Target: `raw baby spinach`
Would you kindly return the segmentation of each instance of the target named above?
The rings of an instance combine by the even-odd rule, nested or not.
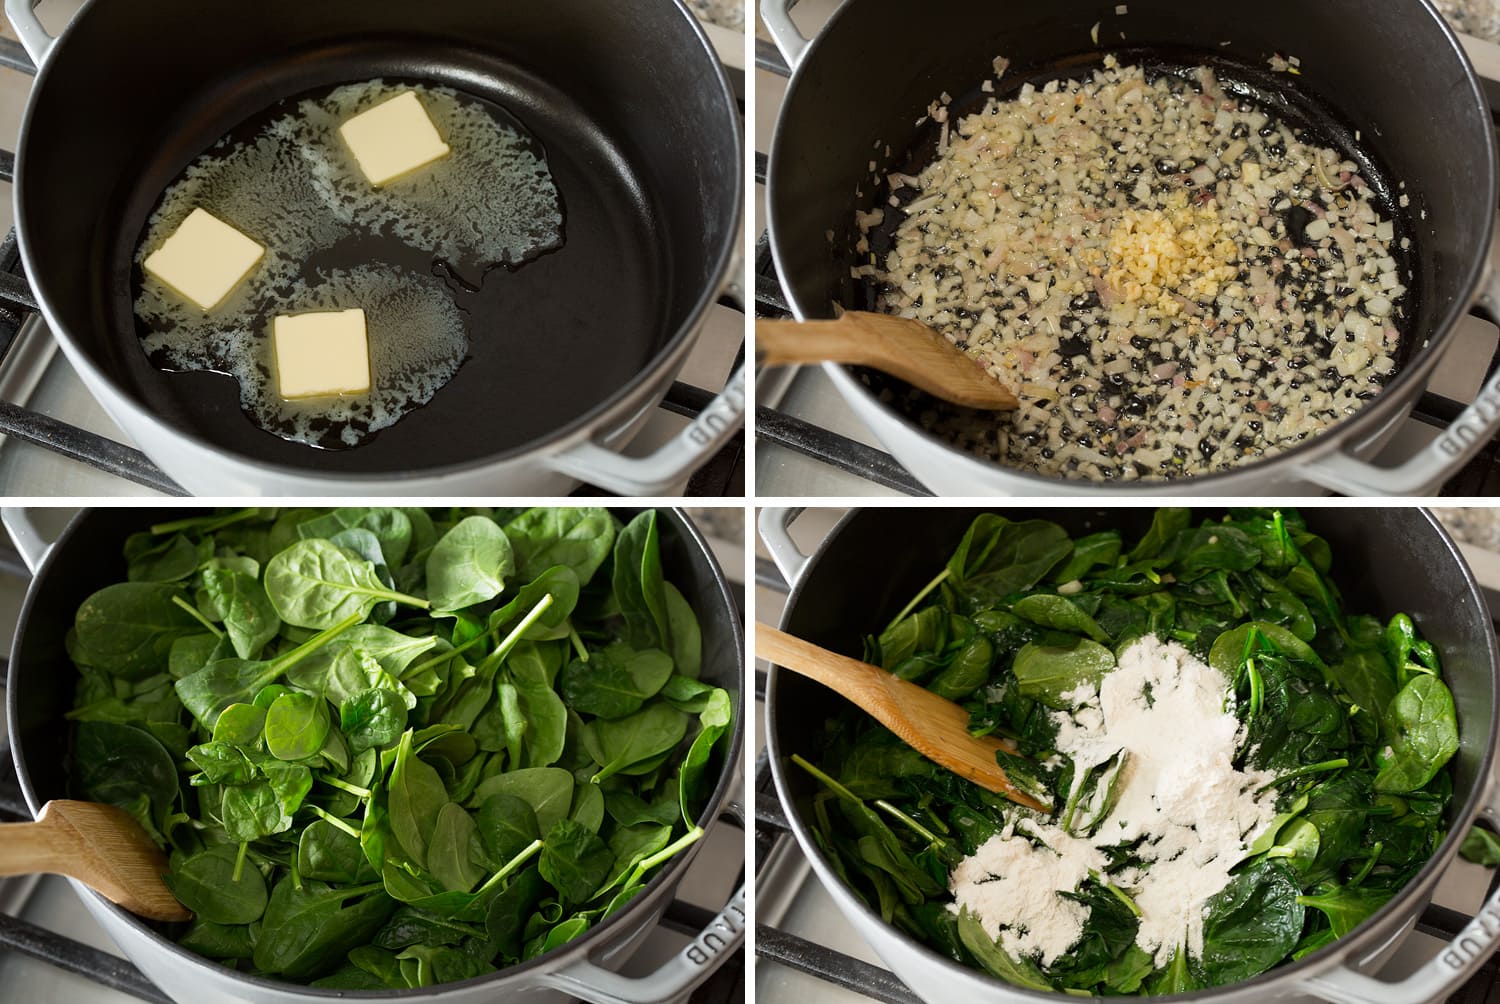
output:
[[[1417,874],[1444,838],[1459,733],[1453,698],[1442,678],[1441,657],[1405,613],[1383,611],[1386,622],[1345,608],[1331,573],[1335,555],[1294,511],[1234,510],[1223,518],[1200,520],[1184,509],[1161,509],[1138,541],[1107,528],[1076,539],[1044,519],[1016,522],[996,513],[978,516],[927,585],[887,625],[871,624],[864,659],[966,706],[972,733],[1011,739],[1020,753],[996,753],[1013,780],[1055,809],[1046,820],[1075,836],[1097,836],[1132,775],[1128,749],[1081,769],[1057,750],[1055,709],[1072,710],[1075,693],[1103,682],[1126,646],[1147,634],[1182,644],[1223,676],[1242,733],[1236,765],[1270,772],[1277,814],[1235,865],[1229,883],[1203,906],[1201,949],[1168,945],[1163,966],[1134,940],[1140,924],[1130,885],[1149,881],[1151,864],[1134,844],[1107,847],[1108,869],[1058,893],[1087,913],[1078,939],[1052,963],[1010,955],[975,913],[952,913],[947,879],[956,863],[1031,813],[936,767],[859,711],[841,710],[815,739],[818,756],[792,759],[819,784],[804,815],[837,874],[885,920],[944,955],[1026,989],[1089,996],[1177,993],[1243,981],[1340,938],[1380,909]],[[646,734],[615,735],[629,717],[595,720],[583,746],[598,760],[650,758]],[[1492,865],[1500,859],[1500,840],[1477,828],[1463,845],[1466,856]],[[700,714],[705,737],[723,712],[690,704],[692,695],[675,676],[664,690],[677,698],[674,707]],[[609,812],[644,826],[649,807],[612,799]],[[611,692],[629,689],[629,674],[599,673]],[[642,614],[633,637],[650,641],[653,620]]]
[[[701,837],[697,821],[734,707],[730,693],[701,682],[702,634],[693,606],[665,576],[653,510],[621,524],[608,509],[444,510],[347,506],[334,510],[248,509],[174,521],[131,536],[124,544],[125,578],[84,600],[66,642],[78,670],[72,783],[79,796],[123,806],[170,853],[170,888],[196,915],[192,923],[163,929],[186,948],[245,972],[338,989],[407,989],[466,979],[534,957],[576,938],[629,901],[659,867]]]

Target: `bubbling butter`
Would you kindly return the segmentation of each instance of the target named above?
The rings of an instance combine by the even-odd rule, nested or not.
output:
[[[218,325],[204,319],[146,336],[142,343],[154,365],[171,370],[210,370],[234,375],[239,384],[242,409],[258,426],[282,438],[330,449],[351,447],[429,401],[457,373],[467,351],[468,337],[463,315],[445,285],[436,278],[389,266],[368,265],[346,270],[334,270],[314,280],[297,279],[276,294],[262,312],[238,322]],[[275,315],[348,310],[362,307],[366,317],[371,390],[366,394],[291,400],[282,398],[278,391],[271,330]]]
[[[457,371],[468,350],[468,334],[454,288],[434,276],[444,272],[472,290],[496,266],[516,268],[563,245],[563,206],[539,143],[504,115],[447,88],[374,80],[293,102],[248,139],[226,137],[192,163],[166,192],[144,230],[135,259],[137,266],[196,210],[201,209],[262,240],[267,250],[259,266],[209,316],[155,281],[139,283],[134,306],[147,356],[161,369],[223,372],[238,379],[243,410],[259,427],[284,438],[326,448],[350,448],[430,400]],[[277,394],[271,359],[271,320],[276,314],[363,308],[368,319],[373,392],[363,396],[284,401]],[[415,91],[453,153],[414,174],[373,190],[337,133],[340,123],[404,91]],[[412,252],[430,256],[432,275],[412,270]]]

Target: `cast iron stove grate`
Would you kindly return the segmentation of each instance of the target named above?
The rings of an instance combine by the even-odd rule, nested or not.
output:
[[[15,951],[151,1004],[174,1004],[139,969],[125,959],[0,911],[0,951]],[[738,1004],[746,1000],[747,975],[743,948],[722,962],[716,970],[689,998],[690,1004]],[[0,823],[30,822],[33,818],[21,792],[10,748],[0,745]],[[713,923],[715,912],[684,900],[674,899],[660,921],[661,926],[691,939]],[[29,581],[30,574],[4,534],[0,532],[0,576]],[[719,817],[721,822],[742,831],[746,824],[737,806],[726,805]],[[0,706],[4,705],[9,658],[0,654]],[[0,325],[9,320],[0,312]]]
[[[16,403],[0,400],[0,435],[39,446],[104,473],[124,479],[168,495],[181,496],[188,494],[139,450]],[[25,274],[13,227],[0,244],[0,366],[4,365],[24,324],[38,313],[38,305]],[[685,494],[689,497],[721,497],[744,495],[745,437],[737,435],[691,475]],[[713,391],[675,380],[660,406],[662,410],[693,421],[716,396]],[[20,43],[0,37],[0,66],[30,74],[37,72]],[[0,183],[13,183],[14,153],[0,148]],[[742,119],[744,110],[743,73],[732,67],[725,67],[738,97]],[[741,298],[726,293],[717,303],[741,313],[746,309]],[[581,497],[607,496],[612,493],[586,484],[573,493]],[[726,378],[738,369],[745,353],[743,342]]]
[[[884,1004],[922,1004],[921,1000],[892,972],[756,920],[754,948],[758,959],[788,967]],[[773,894],[760,879],[778,848],[800,854],[772,780],[768,754],[763,748],[755,763],[754,865],[758,897],[763,901]],[[1416,931],[1451,943],[1472,918],[1460,911],[1430,903],[1416,922]],[[1500,987],[1500,957],[1492,956],[1459,991],[1447,999],[1447,1004],[1491,1004],[1493,991]],[[789,587],[774,565],[765,559],[756,560],[755,585],[785,594]],[[757,666],[755,678],[755,698],[763,709],[768,674]],[[1492,873],[1486,901],[1500,888],[1500,868]],[[1492,612],[1500,609],[1500,594],[1485,592]],[[1495,628],[1500,633],[1500,618],[1495,618]],[[803,881],[814,882],[818,880],[809,874]]]
[[[914,497],[932,494],[905,470],[891,455],[777,409],[757,405],[754,416],[756,439],[798,453],[835,469]],[[1500,494],[1500,469],[1500,436],[1491,439],[1470,462],[1443,485],[1439,495],[1450,497],[1465,497]],[[786,318],[792,314],[771,255],[767,234],[763,231],[757,242],[755,266],[755,317]],[[1447,429],[1467,405],[1444,396],[1429,392],[1423,393],[1410,417],[1439,430]],[[759,37],[756,41],[756,68],[787,78],[791,72],[773,44]],[[756,185],[765,185],[768,156],[757,150],[755,164]],[[1487,365],[1485,380],[1500,366],[1499,345]],[[1492,115],[1500,126],[1500,110],[1492,109]]]

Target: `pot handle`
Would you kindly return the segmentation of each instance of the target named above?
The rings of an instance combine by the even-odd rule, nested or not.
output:
[[[745,369],[742,362],[720,394],[711,401],[689,426],[648,456],[638,458],[625,456],[593,441],[585,441],[550,458],[548,463],[560,472],[624,496],[646,497],[663,495],[672,484],[688,474],[728,441],[743,426],[746,406]]]
[[[542,984],[595,1004],[656,1004],[676,998],[690,991],[715,971],[718,965],[742,945],[746,924],[745,891],[742,885],[714,920],[694,937],[691,943],[656,971],[644,977],[632,978],[604,969],[585,959],[539,977]]]
[[[5,0],[4,9],[6,17],[34,64],[39,68],[56,40],[46,29],[36,15],[33,9],[38,0]]]
[[[1351,496],[1410,496],[1436,494],[1434,487],[1473,458],[1500,429],[1500,370],[1483,386],[1473,402],[1434,440],[1414,456],[1396,467],[1379,467],[1339,451],[1308,463],[1300,473],[1307,479],[1327,489]],[[1491,317],[1500,317],[1500,273],[1494,259],[1496,241],[1492,244],[1490,268],[1475,306]]]
[[[1301,988],[1318,998],[1338,1004],[1420,1004],[1445,999],[1473,977],[1500,944],[1500,889],[1497,890],[1455,939],[1417,971],[1397,982],[1387,982],[1341,966],[1301,981]],[[1480,813],[1494,826],[1500,827],[1500,784],[1492,780]]]
[[[27,509],[20,507],[0,507],[0,521],[16,547],[28,570],[35,574],[50,552],[53,542],[45,538],[36,527]]]
[[[744,426],[746,406],[745,367],[743,362],[731,376],[724,388],[687,427],[648,456],[638,458],[625,456],[592,440],[587,440],[557,454],[546,461],[557,471],[626,497],[662,496],[672,484],[691,473]],[[742,254],[736,249],[720,292],[721,298],[729,301],[742,313],[745,309],[745,293],[742,281]]]
[[[758,530],[774,562],[789,585],[794,585],[812,558],[804,554],[790,536],[789,526],[803,510],[799,508],[768,507],[762,510],[758,520]]]
[[[763,21],[789,68],[795,71],[803,54],[810,44],[810,40],[805,37],[792,21],[790,11],[798,0],[761,0],[760,13]]]

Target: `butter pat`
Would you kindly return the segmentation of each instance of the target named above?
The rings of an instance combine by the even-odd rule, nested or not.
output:
[[[279,393],[282,398],[291,399],[368,393],[371,387],[368,345],[365,316],[362,308],[275,316],[273,323],[273,341]]]
[[[265,254],[265,248],[233,227],[200,208],[195,208],[158,249],[143,260],[145,271],[206,312],[221,304],[252,270]]]
[[[449,155],[450,149],[439,134],[415,92],[407,91],[351,118],[340,127],[340,133],[370,183],[377,188]]]

